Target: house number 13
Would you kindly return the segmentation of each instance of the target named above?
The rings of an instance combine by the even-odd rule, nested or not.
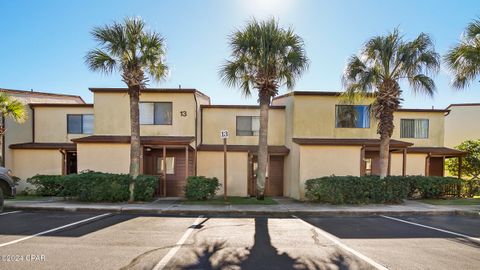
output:
[[[180,111],[181,118],[182,117],[186,117],[187,115],[187,111]]]

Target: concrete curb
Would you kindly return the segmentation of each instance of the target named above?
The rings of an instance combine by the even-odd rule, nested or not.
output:
[[[429,210],[423,211],[419,210],[399,211],[381,211],[377,210],[373,211],[332,210],[324,211],[315,211],[283,210],[276,210],[268,211],[262,210],[258,211],[254,210],[204,210],[170,209],[140,208],[134,208],[117,206],[107,207],[95,207],[87,206],[83,207],[73,206],[34,206],[28,205],[22,206],[16,205],[5,206],[5,210],[45,211],[83,212],[87,212],[135,214],[159,214],[177,216],[191,216],[195,215],[218,216],[223,216],[227,215],[234,216],[260,216],[283,217],[290,217],[294,215],[302,217],[318,217],[339,216],[344,217],[367,216],[376,216],[381,215],[396,216],[429,215],[427,216],[442,215],[454,215],[480,217],[480,212],[476,211],[456,210],[439,210],[433,211]]]

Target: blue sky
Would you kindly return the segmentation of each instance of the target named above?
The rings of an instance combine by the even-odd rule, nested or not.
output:
[[[92,27],[110,23],[128,16],[141,16],[151,29],[161,33],[167,39],[167,62],[171,68],[171,74],[165,82],[152,83],[151,87],[190,87],[199,89],[211,97],[214,104],[254,104],[257,98],[244,99],[238,90],[226,87],[220,80],[217,72],[220,65],[229,55],[227,36],[253,16],[262,19],[274,16],[279,19],[282,26],[292,26],[305,42],[307,53],[311,61],[310,69],[298,82],[294,90],[308,90],[341,91],[340,78],[347,58],[358,51],[366,40],[375,35],[384,34],[398,26],[409,40],[424,31],[433,37],[438,52],[442,54],[457,41],[468,22],[480,15],[479,0],[463,1],[417,1],[409,0],[393,1],[371,0],[354,1],[282,0],[185,0],[147,1],[143,0],[79,1],[0,1],[0,88],[21,89],[65,93],[80,95],[88,102],[92,102],[94,96],[88,91],[88,87],[124,87],[119,75],[107,76],[89,71],[84,63],[83,58],[87,51],[96,45],[89,33]],[[443,108],[451,103],[480,102],[480,82],[475,82],[463,91],[454,90],[449,86],[450,76],[444,67],[436,77],[437,93],[433,99],[422,95],[413,95],[406,85],[403,107]]]

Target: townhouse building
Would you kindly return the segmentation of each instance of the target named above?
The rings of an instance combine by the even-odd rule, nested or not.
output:
[[[220,137],[220,130],[229,130],[227,168],[227,194],[234,196],[255,196],[259,118],[259,107],[246,105],[212,105],[208,96],[195,89],[150,89],[143,90],[140,96],[141,170],[142,174],[155,175],[159,180],[158,196],[182,196],[187,176],[200,175],[218,178],[223,183],[223,143]],[[376,122],[370,111],[373,98],[367,98],[353,105],[342,102],[339,92],[295,91],[274,99],[270,110],[268,146],[269,156],[266,189],[267,196],[286,196],[299,199],[304,199],[304,182],[311,178],[333,175],[376,175],[379,170],[379,140],[376,131]],[[89,170],[116,173],[129,173],[130,136],[129,98],[126,88],[89,88],[93,95],[94,104],[85,104],[81,99],[70,105],[70,100],[56,104],[49,102],[29,103],[30,118],[16,129],[7,133],[5,149],[11,152],[6,158],[6,166],[22,179],[19,189],[27,187],[25,180],[36,174],[68,174]],[[389,171],[390,175],[444,175],[444,163],[446,158],[461,158],[465,153],[445,146],[447,109],[400,109],[394,115],[395,129],[390,146]],[[22,138],[15,134],[25,132],[31,134]]]

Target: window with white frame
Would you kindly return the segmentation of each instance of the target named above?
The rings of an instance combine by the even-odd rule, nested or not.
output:
[[[259,134],[259,116],[237,116],[236,119],[236,135],[239,136],[258,136]]]
[[[407,138],[424,139],[428,138],[429,134],[429,120],[427,119],[401,119],[400,136],[402,138]]]
[[[140,125],[172,125],[172,102],[142,102],[139,104],[140,116]]]

